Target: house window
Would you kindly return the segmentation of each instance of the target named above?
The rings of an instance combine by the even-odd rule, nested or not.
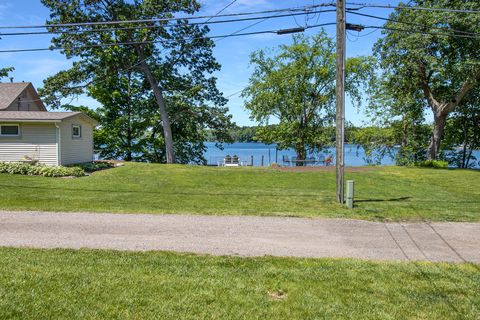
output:
[[[72,128],[72,138],[81,138],[81,126],[79,125],[73,125]]]
[[[12,125],[8,124],[8,125],[3,124],[5,125],[0,125],[0,136],[19,136],[19,126],[18,124]]]

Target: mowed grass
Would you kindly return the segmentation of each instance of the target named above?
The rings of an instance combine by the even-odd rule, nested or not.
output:
[[[462,264],[373,262],[353,260],[314,259],[217,257],[155,252],[136,253],[84,250],[42,250],[1,248],[0,256],[0,319],[282,319],[477,319],[480,312],[480,274],[478,265]]]
[[[339,217],[386,220],[480,221],[480,171],[468,170],[449,170],[391,167],[369,168],[360,172],[346,172],[346,179],[354,179],[356,189],[356,207],[353,211],[343,208],[335,202],[335,171],[289,172],[271,168],[223,168],[198,166],[128,163],[122,167],[97,172],[88,177],[68,179],[0,174],[0,209],[19,210],[72,211],[131,213],[157,213],[239,215],[265,215],[322,217]]]

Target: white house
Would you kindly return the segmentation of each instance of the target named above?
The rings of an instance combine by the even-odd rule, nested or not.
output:
[[[0,161],[7,161],[12,162],[33,159],[48,165],[64,165],[89,162],[93,160],[93,130],[97,123],[91,118],[80,112],[48,112],[38,96],[31,83],[0,83]]]

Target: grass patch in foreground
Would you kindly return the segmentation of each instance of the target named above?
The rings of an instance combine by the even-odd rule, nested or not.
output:
[[[396,263],[367,262],[355,260],[217,257],[156,252],[136,253],[84,250],[44,250],[1,248],[0,254],[0,318],[36,319],[121,318],[150,319],[416,319],[477,319],[480,312],[480,274],[478,265],[464,264]]]
[[[319,216],[387,220],[480,221],[480,170],[449,170],[422,168],[388,167],[368,168],[364,171],[346,172],[346,178],[355,180],[357,202],[354,210],[345,209],[335,202],[335,171],[288,172],[270,168],[223,168],[198,166],[128,163],[123,167],[96,172],[88,177],[69,179],[38,177],[0,174],[0,208],[14,210],[73,211],[132,213],[161,213],[235,215]]]

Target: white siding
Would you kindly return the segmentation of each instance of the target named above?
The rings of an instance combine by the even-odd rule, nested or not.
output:
[[[55,124],[40,124],[20,123],[20,137],[0,137],[0,161],[17,161],[21,160],[26,156],[37,159],[42,163],[50,165],[57,165],[57,155],[56,132]]]
[[[60,127],[60,164],[65,165],[79,163],[91,162],[93,159],[93,125],[85,120],[78,114],[77,116],[63,120],[59,125]],[[72,125],[81,125],[81,138],[72,138]]]

